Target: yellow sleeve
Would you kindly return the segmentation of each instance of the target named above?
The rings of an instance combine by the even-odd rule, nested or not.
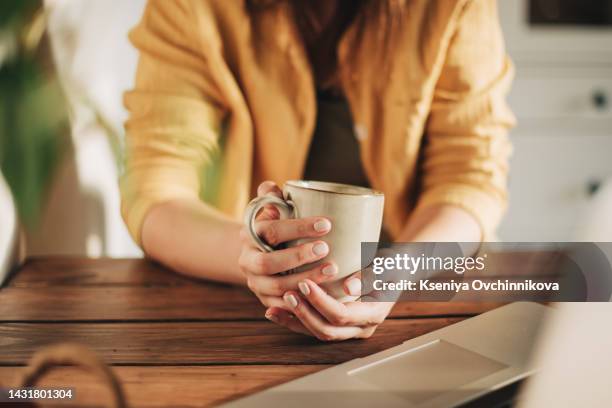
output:
[[[220,95],[212,75],[215,62],[215,42],[213,36],[200,36],[204,29],[198,26],[188,1],[149,0],[141,21],[130,34],[130,39],[140,53],[134,90],[125,93],[124,102],[129,114],[126,124],[126,156],[125,168],[120,181],[122,215],[133,238],[141,245],[141,229],[146,213],[155,204],[175,198],[199,198],[200,172],[209,159],[212,151],[217,148],[219,132],[224,113]]]
[[[507,135],[508,131],[515,123],[514,117],[505,101],[513,76],[513,66],[506,54],[495,0],[468,0],[458,19],[435,90],[427,126],[422,168],[422,193],[418,201],[416,211],[426,207],[444,204],[456,205],[471,213],[480,224],[484,241],[492,238],[506,207],[508,160],[511,153],[511,147]]]

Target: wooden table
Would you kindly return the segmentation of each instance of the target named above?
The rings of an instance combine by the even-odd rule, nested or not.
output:
[[[0,385],[10,386],[34,352],[46,345],[64,341],[74,341],[88,345],[111,365],[123,384],[131,407],[169,406],[176,407],[209,406],[250,394],[351,359],[368,355],[399,344],[406,340],[446,326],[500,305],[496,303],[402,303],[397,305],[389,318],[371,339],[331,343],[324,343],[288,331],[264,319],[264,309],[253,295],[241,288],[193,280],[179,275],[145,260],[62,258],[30,259],[0,292]],[[75,387],[79,406],[107,400],[106,391],[92,378],[66,366],[48,376],[41,386]]]

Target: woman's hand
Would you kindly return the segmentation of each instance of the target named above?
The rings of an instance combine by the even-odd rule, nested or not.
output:
[[[313,336],[323,341],[336,341],[354,338],[369,338],[389,314],[395,302],[368,302],[360,301],[341,303],[329,295],[315,282],[306,278],[298,283],[300,293],[293,291],[288,291],[283,297],[286,303],[283,307],[271,307],[267,309],[266,316],[269,320],[286,327],[293,331]],[[360,291],[361,281],[357,276],[345,280],[345,291],[353,294]]]
[[[244,226],[240,234],[242,247],[238,265],[245,276],[247,285],[266,307],[286,308],[286,304],[282,297],[287,291],[297,290],[299,282],[306,279],[318,283],[333,280],[338,271],[337,266],[332,262],[324,263],[298,274],[278,275],[278,274],[309,263],[315,262],[327,256],[329,248],[325,241],[318,239],[293,247],[274,251],[269,253],[261,251],[252,241]],[[255,228],[258,234],[270,245],[274,247],[285,242],[302,238],[322,238],[332,229],[331,221],[323,217],[313,217],[281,220],[279,212],[274,206],[266,206],[256,218]],[[272,182],[263,182],[258,189],[258,196],[271,194],[282,198],[281,190]]]

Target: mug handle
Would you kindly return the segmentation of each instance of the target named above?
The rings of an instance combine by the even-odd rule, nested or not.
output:
[[[281,212],[285,214],[287,218],[295,218],[296,214],[294,203],[290,200],[284,200],[275,196],[265,195],[267,196],[258,197],[249,202],[245,211],[244,222],[247,228],[249,235],[254,243],[264,252],[270,252],[274,251],[274,248],[262,240],[255,231],[255,217],[262,208],[267,205],[275,205]]]

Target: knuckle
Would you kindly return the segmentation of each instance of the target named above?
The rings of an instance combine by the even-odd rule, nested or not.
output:
[[[258,196],[263,196],[275,187],[275,183],[272,181],[267,180],[261,183],[258,187],[257,192]]]
[[[256,292],[256,285],[253,279],[251,278],[247,278],[247,286],[251,291]]]
[[[268,258],[265,253],[261,252],[257,252],[253,257],[253,269],[257,272],[261,273],[265,273],[267,270],[269,266],[269,262]]]
[[[307,221],[300,221],[297,225],[297,232],[298,236],[303,237],[307,235],[308,231]]]
[[[367,328],[360,333],[358,337],[363,339],[367,339],[371,337],[375,332],[377,328],[377,326],[372,326],[374,327]]]
[[[308,244],[306,244],[296,248],[295,256],[297,264],[301,265],[309,261],[311,252]]]
[[[263,231],[263,237],[266,242],[271,246],[275,246],[279,244],[279,233],[278,228],[274,223],[270,223]]]
[[[271,306],[270,303],[271,303],[268,297],[260,295],[256,293],[255,292],[256,296],[262,305],[266,307],[270,307]]]
[[[369,319],[371,324],[376,325],[378,325],[384,322],[388,314],[379,308],[378,312],[373,314],[373,316]]]
[[[379,324],[383,323],[385,319],[385,316],[379,315],[377,316],[376,316],[372,319],[374,324],[378,325]]]
[[[247,270],[248,269],[248,265],[245,259],[245,257],[244,253],[245,252],[241,253],[238,259],[238,265],[239,267],[243,272]]]
[[[272,278],[270,284],[270,291],[276,296],[281,296],[285,292],[283,283],[280,279],[276,278]]]
[[[338,338],[331,330],[327,329],[322,329],[317,333],[317,337],[319,340],[329,342],[337,340]]]
[[[349,323],[349,319],[348,314],[344,311],[343,311],[335,313],[332,317],[331,315],[331,321],[334,325],[343,326],[348,324]]]
[[[245,228],[241,228],[239,234],[239,239],[244,243],[248,237],[248,234]]]

